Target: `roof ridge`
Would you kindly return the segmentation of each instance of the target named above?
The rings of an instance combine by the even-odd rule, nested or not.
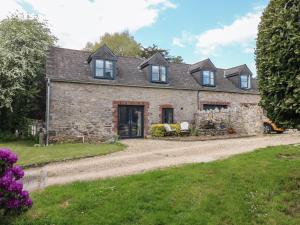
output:
[[[92,51],[80,49],[74,49],[68,48],[57,46],[52,46],[51,48],[61,49],[66,50],[82,52],[89,53],[93,53]],[[195,64],[209,59],[210,60],[209,56],[208,58],[204,59],[194,63],[181,63],[169,62],[169,64],[184,65],[191,66]],[[116,57],[129,58],[133,58],[141,60],[148,60],[141,57],[131,56],[124,56],[115,54]],[[220,68],[216,67],[216,69],[226,70],[233,69],[238,67],[248,65],[244,64],[242,64],[237,66],[228,68]],[[159,52],[157,52],[149,58],[147,59],[149,59]]]
[[[240,65],[228,68],[224,69],[227,70],[237,68],[243,66],[248,66],[246,64],[242,64]]]
[[[63,49],[64,50],[77,51],[89,53],[93,53],[91,51],[85,50],[82,49],[82,50],[75,49],[67,48],[57,46],[53,46],[50,48]]]
[[[203,59],[194,63],[190,64],[193,65],[207,60],[211,60],[208,58],[204,59]]]
[[[116,55],[117,57],[128,58],[133,58],[141,60],[145,60],[143,58],[135,56],[128,56]]]

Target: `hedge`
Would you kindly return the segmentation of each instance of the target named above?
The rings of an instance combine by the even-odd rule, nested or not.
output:
[[[164,124],[152,124],[151,126],[150,133],[152,137],[163,137],[167,135],[166,131],[164,127]],[[175,129],[174,135],[177,136],[181,135],[180,134],[180,124],[170,124],[171,128],[174,129]]]

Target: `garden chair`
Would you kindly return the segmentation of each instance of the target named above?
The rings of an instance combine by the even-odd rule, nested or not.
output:
[[[170,124],[164,124],[164,127],[167,135],[174,135],[176,131],[176,130],[171,128]]]
[[[189,124],[188,122],[181,122],[180,125],[180,133],[183,134],[189,134],[190,133]]]

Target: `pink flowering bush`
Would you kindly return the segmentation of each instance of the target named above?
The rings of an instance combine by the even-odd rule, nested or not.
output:
[[[0,148],[0,212],[6,215],[9,214],[19,213],[23,212],[32,207],[32,201],[27,191],[23,190],[23,185],[20,179],[24,176],[24,172],[20,166],[13,166],[17,161],[17,155],[12,152],[8,149]]]

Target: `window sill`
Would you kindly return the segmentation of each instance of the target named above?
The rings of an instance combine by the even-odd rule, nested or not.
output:
[[[201,86],[208,87],[216,87],[216,85],[215,85],[201,84],[203,85]]]
[[[168,82],[156,81],[151,81],[151,83],[165,84],[168,84]]]
[[[100,77],[94,76],[94,79],[109,80],[114,80],[114,78],[110,77]]]

